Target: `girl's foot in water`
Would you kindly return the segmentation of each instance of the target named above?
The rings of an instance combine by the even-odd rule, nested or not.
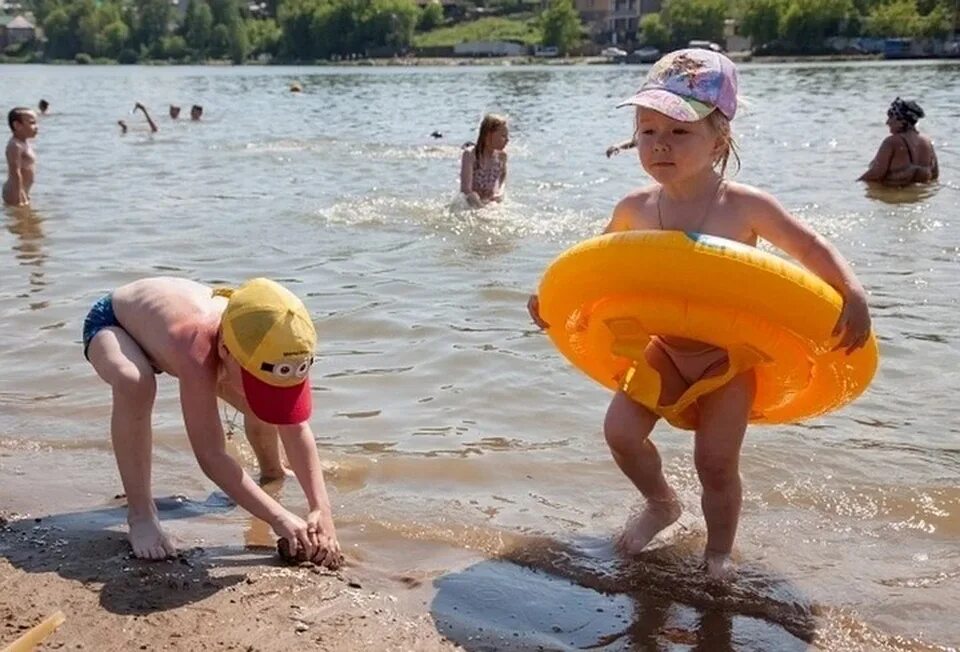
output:
[[[643,511],[629,520],[621,537],[620,543],[627,554],[638,554],[650,543],[657,534],[678,520],[682,512],[682,506],[676,498],[664,500],[648,500]]]
[[[708,550],[704,552],[705,572],[709,578],[720,581],[726,581],[732,579],[735,574],[735,567],[728,553],[713,552]]]

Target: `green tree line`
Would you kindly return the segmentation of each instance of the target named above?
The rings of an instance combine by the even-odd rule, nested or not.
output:
[[[639,30],[641,42],[664,49],[683,45],[693,39],[704,39],[723,43],[725,19],[732,18],[738,19],[741,34],[751,38],[755,47],[767,44],[777,44],[782,51],[809,52],[823,50],[825,40],[834,37],[944,37],[951,33],[956,16],[956,0],[732,0],[666,0],[661,13],[647,15],[641,21]]]
[[[269,0],[254,6],[240,0],[189,0],[183,13],[167,0],[28,0],[30,9],[45,32],[44,57],[51,59],[74,59],[82,61],[104,58],[127,62],[152,59],[184,61],[228,59],[238,63],[263,54],[289,61],[305,61],[357,54],[403,52],[412,46],[415,32],[436,28],[445,21],[440,3],[435,1],[420,9],[414,0]],[[940,37],[950,33],[956,18],[956,0],[665,0],[661,13],[646,15],[640,22],[638,40],[665,50],[699,38],[723,43],[725,19],[737,18],[741,34],[752,38],[754,45],[775,44],[783,51],[808,52],[822,50],[824,40],[836,36],[879,36]],[[571,0],[552,0],[533,22],[542,35],[543,45],[556,45],[562,55],[576,50],[588,36]]]
[[[75,59],[79,61],[106,58],[126,63],[150,59],[187,60],[228,59],[237,63],[265,54],[289,60],[306,60],[366,53],[372,50],[400,52],[410,46],[416,29],[430,29],[443,21],[442,7],[434,1],[422,9],[412,0],[280,0],[254,6],[258,15],[252,15],[246,3],[239,0],[189,0],[183,13],[166,0],[33,0],[29,7],[45,34],[44,56],[51,59]]]

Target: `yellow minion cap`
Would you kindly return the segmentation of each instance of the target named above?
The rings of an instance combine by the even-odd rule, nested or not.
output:
[[[231,293],[221,321],[225,346],[246,371],[267,384],[280,387],[294,386],[304,382],[316,345],[316,332],[309,314],[300,299],[286,288],[266,278],[254,278],[245,282]]]

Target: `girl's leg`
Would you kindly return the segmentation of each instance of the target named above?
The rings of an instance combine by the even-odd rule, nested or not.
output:
[[[113,395],[111,434],[114,452],[128,504],[129,539],[135,556],[148,559],[162,559],[175,553],[175,546],[161,528],[151,493],[152,410],[156,393],[156,380],[151,363],[135,340],[119,327],[108,327],[100,331],[89,344],[88,357],[100,377],[111,386]]]
[[[708,573],[719,576],[724,573],[736,533],[742,501],[742,492],[739,464],[740,451],[755,393],[755,376],[751,371],[739,375],[724,386],[698,400],[700,423],[695,436],[695,464],[702,487],[702,506],[707,528],[707,541],[705,555]]]
[[[676,521],[683,508],[663,475],[661,458],[649,436],[659,417],[620,390],[615,395],[608,409],[604,424],[604,435],[614,459],[621,470],[641,492],[647,502],[643,511],[629,522],[623,536],[622,542],[627,552],[632,554],[640,552],[658,533]],[[660,372],[662,385],[661,403],[672,403],[686,388],[686,384],[659,346],[652,344],[646,351],[647,360],[653,368]]]
[[[607,412],[604,424],[605,439],[618,466],[637,488],[646,499],[646,506],[641,513],[630,519],[624,531],[621,542],[627,554],[636,554],[643,550],[658,533],[676,521],[680,516],[682,508],[662,471],[661,459],[655,446],[649,439],[649,434],[659,417],[620,391],[613,398]]]
[[[660,456],[656,448],[649,438],[652,429],[659,417],[643,406],[629,398],[624,392],[618,391],[609,405],[604,422],[604,436],[616,463],[622,471],[647,499],[660,501],[672,499],[673,494],[662,472]]]

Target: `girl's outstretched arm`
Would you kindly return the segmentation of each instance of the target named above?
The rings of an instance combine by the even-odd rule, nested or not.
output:
[[[749,198],[751,226],[756,235],[782,250],[834,288],[843,297],[843,308],[832,334],[841,338],[834,349],[844,349],[849,353],[863,346],[869,338],[871,323],[867,302],[866,292],[850,266],[839,251],[821,235],[792,215],[774,198],[767,193],[755,190]]]

